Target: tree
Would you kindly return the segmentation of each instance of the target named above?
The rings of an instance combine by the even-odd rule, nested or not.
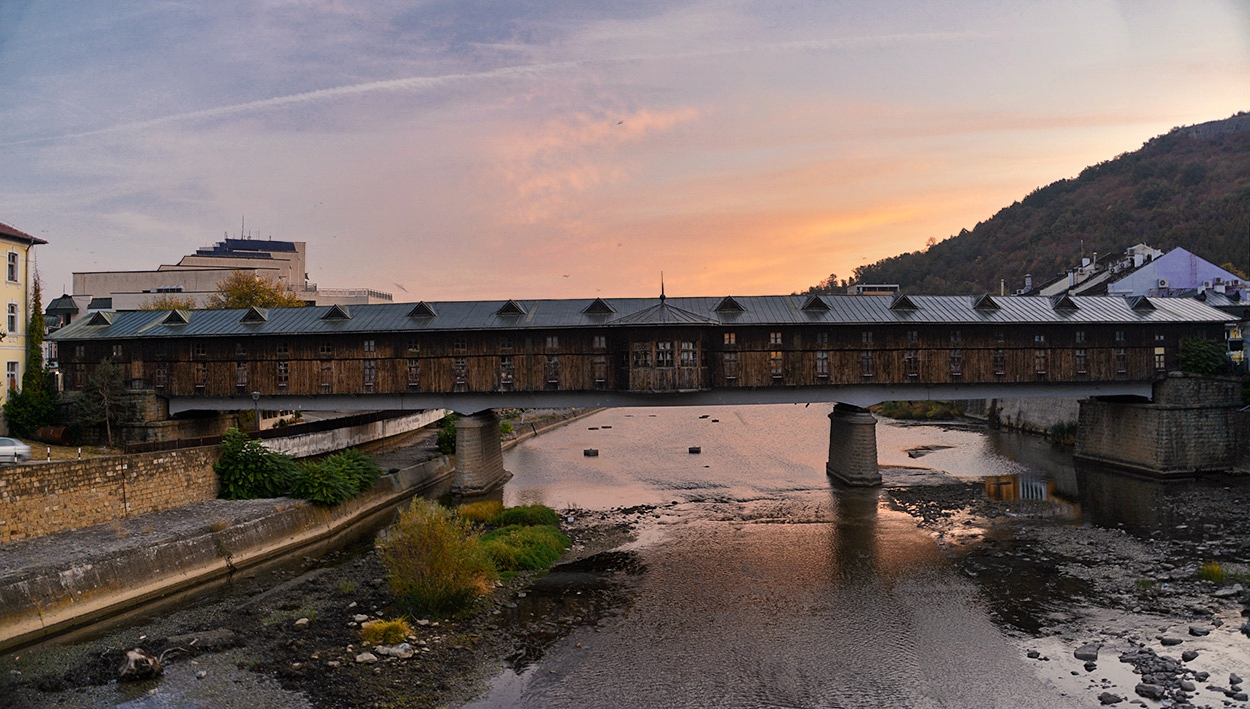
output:
[[[113,446],[112,429],[122,421],[128,412],[122,368],[113,364],[109,359],[105,359],[96,368],[88,378],[83,388],[82,396],[74,403],[79,422],[84,425],[93,426],[104,425],[105,429],[107,445]]]
[[[175,294],[162,294],[146,301],[140,305],[139,310],[146,311],[181,310],[192,310],[196,308],[196,303],[193,297],[187,296],[179,296]]]
[[[27,341],[26,364],[20,391],[10,391],[3,408],[4,416],[12,433],[18,436],[29,436],[42,427],[55,423],[57,412],[56,403],[57,393],[49,381],[49,374],[44,363],[41,346],[44,339],[45,323],[41,298],[41,285],[37,273],[34,279],[26,337]]]
[[[305,303],[278,283],[244,271],[234,271],[231,275],[219,282],[217,292],[211,297],[208,305],[208,309],[237,309],[253,307],[302,307]]]
[[[1222,342],[1214,340],[1194,338],[1190,338],[1183,341],[1180,348],[1180,367],[1183,372],[1213,376],[1230,374],[1232,366],[1227,354],[1226,345]]]

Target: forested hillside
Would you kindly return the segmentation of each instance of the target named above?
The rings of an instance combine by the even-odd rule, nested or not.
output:
[[[1139,242],[1167,251],[1180,245],[1216,264],[1232,263],[1239,270],[1250,273],[1250,114],[1240,113],[1228,119],[1177,129],[1147,142],[1141,149],[1085,169],[1076,178],[1061,180],[1038,189],[971,229],[936,243],[925,250],[898,255],[855,269],[851,283],[898,283],[905,292],[936,294],[998,292],[1000,279],[1006,279],[1009,291],[1022,287],[1025,274],[1032,274],[1036,285],[1045,282],[1078,262],[1082,252],[1118,253]],[[828,279],[807,292],[840,292]]]

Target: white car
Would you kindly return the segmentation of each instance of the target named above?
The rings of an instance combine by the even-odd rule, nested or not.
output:
[[[29,461],[31,456],[31,450],[30,446],[16,439],[4,437],[0,437],[0,463],[14,464]]]

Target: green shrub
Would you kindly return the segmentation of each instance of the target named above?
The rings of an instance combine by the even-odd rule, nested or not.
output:
[[[513,424],[509,421],[505,420],[500,422],[500,433],[501,437],[511,435],[514,431]]]
[[[455,424],[458,417],[453,412],[444,417],[441,427],[437,435],[436,442],[436,446],[439,451],[445,455],[453,455],[456,451],[456,435]]]
[[[496,576],[496,571],[470,521],[456,516],[434,503],[424,500],[415,500],[412,505],[402,512],[399,520],[379,545],[380,557],[387,568],[387,581],[399,605],[413,615],[454,615],[468,610],[476,599],[492,592]]]
[[[491,532],[483,538],[483,545],[498,570],[505,571],[544,569],[554,563],[569,544],[568,538],[555,527],[546,525],[534,526],[524,526],[512,525]]]
[[[1228,357],[1226,344],[1220,341],[1197,338],[1188,338],[1183,341],[1180,347],[1180,368],[1184,372],[1202,375],[1225,375],[1231,373],[1232,365]]]
[[[330,506],[338,504],[354,496],[357,492],[355,479],[344,472],[342,467],[323,460],[299,466],[298,471],[291,480],[289,492],[291,497],[307,500],[319,505]]]
[[[226,432],[221,445],[221,454],[214,466],[220,481],[220,497],[226,499],[253,499],[283,496],[288,493],[293,479],[300,469],[290,457],[270,451],[259,442],[250,438],[235,427]]]
[[[479,501],[460,505],[455,510],[455,514],[464,519],[480,524],[490,524],[503,510],[502,502],[495,501]]]
[[[555,526],[559,524],[560,518],[551,508],[538,504],[526,506],[519,506],[505,509],[494,519],[490,520],[490,524],[500,526],[519,525],[523,526],[544,525]]]
[[[375,645],[391,645],[403,642],[412,632],[411,626],[404,618],[392,620],[384,620],[378,619],[362,623],[360,629],[360,637],[362,641]]]
[[[355,449],[348,449],[329,456],[319,461],[318,465],[326,466],[334,469],[352,485],[353,495],[370,490],[375,485],[382,475],[381,469],[371,457]]]

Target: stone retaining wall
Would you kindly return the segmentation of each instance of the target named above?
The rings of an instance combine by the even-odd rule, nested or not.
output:
[[[216,446],[153,453],[23,465],[0,470],[0,543],[82,527],[213,498],[218,494],[218,480],[212,466],[219,456]]]

